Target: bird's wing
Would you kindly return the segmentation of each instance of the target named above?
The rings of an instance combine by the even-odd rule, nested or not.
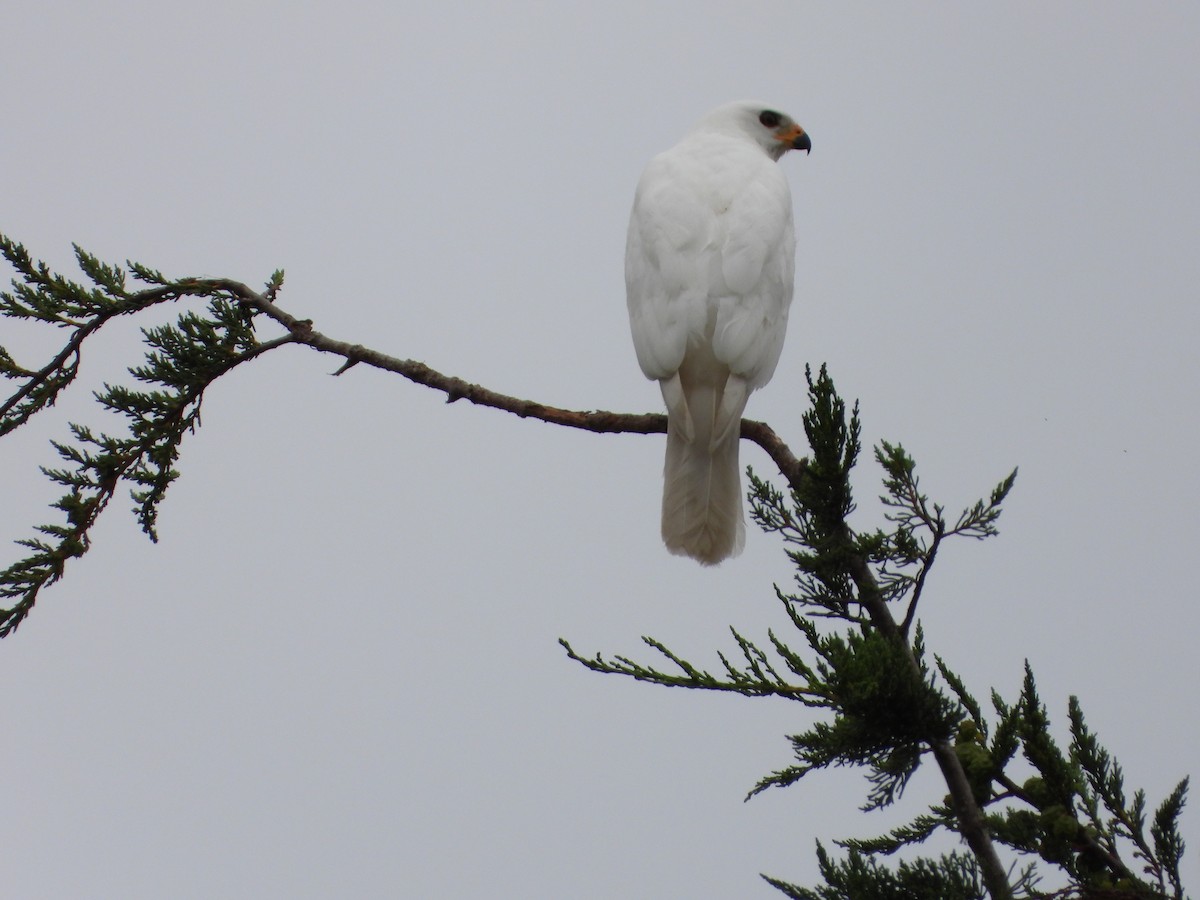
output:
[[[724,218],[724,243],[722,272],[726,290],[720,295],[713,339],[714,356],[746,381],[749,391],[765,385],[772,376],[781,354],[793,289],[795,244],[791,197],[786,178],[777,164],[765,160],[753,169],[753,177],[738,189]]]
[[[687,347],[689,334],[703,333],[707,316],[711,251],[717,228],[716,216],[702,192],[695,190],[696,174],[688,155],[671,150],[651,160],[638,184],[627,237],[626,258],[626,288],[632,335],[639,364],[648,379],[668,379],[678,370]]]

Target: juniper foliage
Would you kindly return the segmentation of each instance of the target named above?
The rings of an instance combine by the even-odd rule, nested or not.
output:
[[[106,264],[76,246],[75,257],[90,286],[51,272],[45,263],[33,260],[25,248],[0,234],[0,251],[18,274],[10,291],[0,293],[0,317],[53,326],[68,335],[59,350],[39,368],[19,364],[9,349],[0,347],[0,375],[12,384],[11,393],[0,404],[0,436],[11,432],[51,406],[77,378],[85,343],[115,319],[192,296],[208,302],[203,311],[184,309],[174,323],[141,330],[147,351],[142,361],[128,370],[135,386],[106,384],[93,395],[98,405],[126,420],[124,432],[108,433],[84,424],[69,424],[70,439],[52,442],[61,464],[42,468],[43,474],[65,491],[53,505],[61,514],[59,521],[36,526],[34,535],[18,542],[28,553],[0,573],[0,602],[11,604],[0,612],[0,638],[14,632],[31,612],[43,590],[63,576],[66,563],[89,550],[91,529],[117,493],[126,487],[132,500],[134,514],[143,531],[155,541],[158,511],[170,485],[180,476],[175,467],[184,438],[199,426],[205,390],[218,378],[275,345],[257,341],[254,326],[256,311],[237,301],[228,290],[193,279],[170,281],[157,271],[132,263],[125,268]],[[282,284],[282,272],[275,273],[267,287],[272,295]],[[143,289],[130,290],[131,276]]]
[[[1004,499],[1015,484],[1015,471],[952,520],[922,492],[913,459],[897,444],[881,442],[873,454],[883,472],[882,517],[888,526],[857,534],[847,520],[856,509],[849,477],[862,449],[857,405],[848,413],[824,367],[815,378],[809,373],[809,409],[803,418],[811,449],[807,467],[784,491],[750,472],[751,515],[763,530],[779,536],[796,571],[791,589],[774,589],[796,633],[783,635],[769,629],[762,643],[731,627],[737,653],[718,652],[719,669],[713,673],[675,654],[665,642],[645,636],[644,643],[670,664],[636,662],[631,656],[582,656],[563,640],[568,655],[594,671],[667,686],[790,699],[825,715],[789,739],[795,762],[762,778],[747,795],[795,784],[817,770],[848,765],[864,770],[868,785],[864,811],[893,805],[920,764],[946,747],[964,778],[966,797],[949,796],[877,839],[839,839],[845,855],[838,860],[818,844],[818,862],[823,884],[813,889],[762,876],[785,895],[798,900],[973,900],[989,896],[1041,898],[1184,898],[1178,866],[1184,847],[1178,824],[1188,789],[1186,779],[1160,804],[1148,829],[1145,794],[1125,798],[1122,769],[1086,727],[1078,699],[1069,701],[1070,744],[1060,750],[1028,664],[1021,694],[1012,704],[992,694],[992,718],[940,655],[930,661],[916,614],[936,555],[949,537],[984,539],[995,535]],[[1024,867],[998,884],[980,852],[918,855],[924,842],[939,832],[970,840],[971,817],[961,815],[964,807],[975,811],[991,842],[1007,849]],[[883,860],[902,850],[910,857],[889,868]],[[1018,783],[1012,772],[1021,768],[1035,772]],[[1040,889],[1048,879],[1065,887]]]

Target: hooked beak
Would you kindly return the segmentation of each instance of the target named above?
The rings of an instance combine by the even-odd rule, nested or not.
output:
[[[776,138],[789,149],[803,150],[808,155],[811,151],[811,140],[809,136],[799,125],[794,124],[789,127],[776,133]]]

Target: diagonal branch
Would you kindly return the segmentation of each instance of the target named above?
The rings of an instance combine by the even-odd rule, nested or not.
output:
[[[91,546],[90,531],[115,495],[120,485],[162,439],[159,433],[150,433],[131,443],[106,466],[103,477],[97,478],[88,498],[76,490],[74,497],[78,502],[77,514],[68,516],[69,526],[60,528],[42,528],[43,533],[60,538],[56,546],[40,540],[18,542],[34,551],[33,555],[11,566],[2,573],[9,583],[0,588],[0,598],[19,598],[13,606],[0,610],[0,638],[4,638],[17,629],[32,611],[42,590],[62,579],[67,561],[84,555]],[[246,351],[231,356],[210,380],[172,398],[172,408],[169,418],[177,440],[198,421],[201,399],[209,384],[239,366],[295,339],[290,335],[283,335],[273,340],[263,342]],[[61,500],[57,507],[67,509]]]
[[[996,851],[979,805],[976,801],[966,772],[950,741],[938,739],[930,742],[930,748],[949,790],[951,805],[956,817],[960,833],[973,852],[992,900],[1008,900],[1014,896],[1008,881],[1008,874]],[[866,559],[852,549],[852,537],[849,527],[843,524],[842,540],[849,553],[849,568],[863,605],[867,610],[875,627],[905,647],[909,666],[919,678],[924,678],[920,665],[908,641],[893,616]]]
[[[901,632],[907,640],[918,606],[928,573],[934,562],[941,542],[945,534],[944,523],[939,515],[933,527],[933,537],[916,579],[912,596],[901,627]]]

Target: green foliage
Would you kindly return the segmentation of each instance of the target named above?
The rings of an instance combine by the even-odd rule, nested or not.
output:
[[[867,856],[852,849],[843,860],[834,860],[818,841],[817,852],[820,872],[825,884],[814,891],[765,876],[764,880],[793,900],[927,900],[983,900],[986,896],[973,862],[969,856],[952,853],[933,860],[919,859],[911,863],[901,862],[892,872]]]
[[[952,793],[882,837],[838,840],[846,855],[835,860],[819,845],[818,860],[824,884],[811,889],[763,876],[786,896],[806,900],[910,900],[997,897],[1184,898],[1178,872],[1183,843],[1178,826],[1186,795],[1186,780],[1160,805],[1147,834],[1145,799],[1140,791],[1127,803],[1120,769],[1087,729],[1075,698],[1070,705],[1071,743],[1061,750],[1028,665],[1019,698],[1011,705],[992,692],[993,719],[940,655],[930,670],[916,613],[933,563],[946,539],[995,536],[1002,503],[1015,483],[1015,471],[952,520],[921,491],[914,462],[901,446],[881,441],[874,455],[883,472],[882,517],[887,527],[857,534],[846,521],[855,508],[849,476],[862,449],[857,405],[848,412],[823,368],[815,379],[809,374],[809,409],[803,420],[813,454],[785,492],[750,472],[752,516],[765,531],[779,535],[796,570],[794,592],[775,591],[802,643],[769,630],[763,646],[732,628],[740,663],[718,653],[723,671],[715,675],[678,656],[658,639],[642,639],[672,665],[669,672],[625,658],[581,657],[563,640],[569,656],[594,670],[668,686],[787,698],[826,715],[789,739],[795,762],[761,779],[748,795],[794,784],[815,770],[844,765],[862,768],[869,784],[866,811],[896,803],[919,764],[934,755]],[[916,849],[939,831],[965,838],[973,853],[907,859],[886,867],[880,857]],[[1026,861],[1020,873],[999,860],[997,846]],[[1037,887],[1050,872],[1068,886],[1047,892]],[[1019,785],[1009,772],[1024,765],[1035,772]]]
[[[905,649],[876,631],[821,636],[810,622],[801,621],[810,647],[820,656],[815,670],[826,699],[822,705],[835,713],[831,722],[817,722],[807,731],[789,738],[799,763],[762,779],[751,792],[751,796],[770,787],[791,785],[810,771],[831,766],[856,765],[869,768],[870,789],[866,810],[890,805],[918,767],[926,743],[950,735],[960,714],[955,706],[925,678],[913,672],[902,657]]]
[[[1022,854],[1034,855],[1067,873],[1073,893],[1052,896],[1185,898],[1178,870],[1184,847],[1178,828],[1188,786],[1185,778],[1159,807],[1148,836],[1145,825],[1145,794],[1140,790],[1127,802],[1122,769],[1086,725],[1077,697],[1069,698],[1070,744],[1064,753],[1051,733],[1049,717],[1039,698],[1032,670],[1027,666],[1019,699],[1009,706],[996,694],[992,701],[1000,721],[997,732],[1014,735],[1026,761],[1035,771],[1019,785],[1005,773],[1003,764],[994,766],[993,782],[1006,791],[998,798],[1007,802],[1004,808],[987,816],[996,839]],[[1124,861],[1127,854],[1141,863],[1138,873]]]
[[[147,350],[142,362],[128,370],[137,386],[107,385],[93,395],[100,406],[124,420],[124,428],[115,434],[72,422],[69,439],[52,443],[64,465],[41,471],[66,491],[52,506],[62,513],[63,521],[37,526],[35,536],[19,541],[28,554],[0,573],[0,599],[12,604],[0,613],[0,638],[16,629],[33,608],[42,589],[62,577],[66,563],[88,551],[92,525],[123,485],[129,489],[138,523],[152,540],[157,539],[156,524],[161,501],[179,474],[175,467],[184,437],[198,427],[205,390],[222,375],[277,343],[259,343],[254,332],[255,312],[218,283],[189,279],[170,281],[154,270],[130,262],[126,268],[105,264],[76,246],[76,260],[90,287],[56,274],[16,243],[0,235],[0,250],[17,273],[11,291],[0,293],[0,316],[53,326],[67,332],[67,339],[51,359],[38,368],[19,365],[8,350],[0,347],[0,375],[13,384],[12,392],[0,405],[0,436],[10,432],[51,406],[78,376],[83,343],[114,319],[193,296],[208,301],[203,311],[183,310],[174,323],[142,330]],[[276,273],[268,290],[277,291],[283,275]],[[129,275],[146,287],[129,291]]]
[[[815,382],[808,371],[810,408],[803,416],[803,424],[813,450],[803,479],[790,486],[790,502],[772,485],[749,472],[752,516],[764,531],[781,535],[789,558],[797,568],[796,579],[810,614],[857,621],[855,581],[849,565],[854,550],[845,521],[855,508],[849,477],[861,450],[861,429],[856,406],[847,421],[845,403],[836,393],[824,367]]]

